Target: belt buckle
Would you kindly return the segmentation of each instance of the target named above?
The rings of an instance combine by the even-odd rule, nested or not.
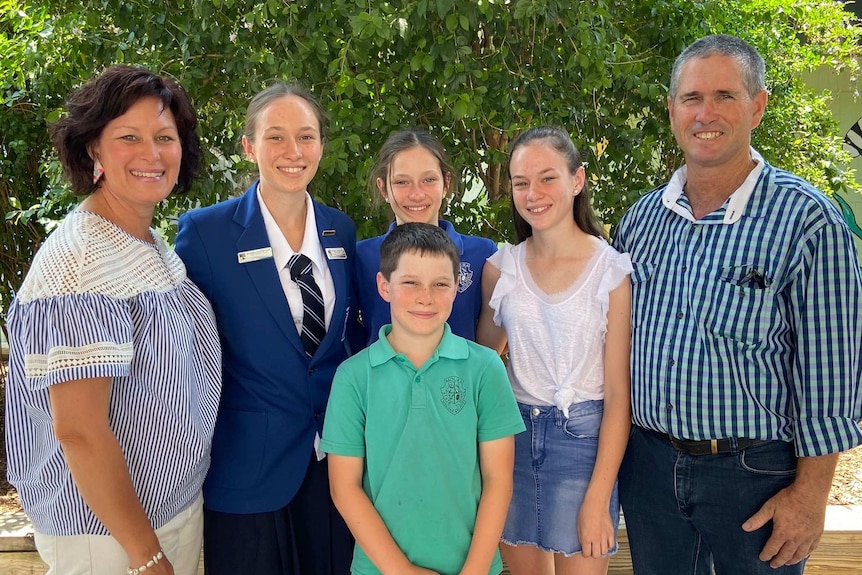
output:
[[[715,455],[719,453],[718,448],[718,440],[716,439],[710,439],[710,450],[711,454]]]

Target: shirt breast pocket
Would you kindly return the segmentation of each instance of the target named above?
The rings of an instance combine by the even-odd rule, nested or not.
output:
[[[654,273],[655,267],[653,263],[648,262],[633,263],[633,270],[631,275],[632,289],[632,329],[636,328],[643,322],[650,307],[646,291],[648,284]]]
[[[774,293],[767,275],[752,264],[722,267],[717,280],[711,283],[702,295],[707,306],[700,315],[701,320],[706,328],[716,334],[746,344],[755,345],[763,341],[768,333],[774,300]]]

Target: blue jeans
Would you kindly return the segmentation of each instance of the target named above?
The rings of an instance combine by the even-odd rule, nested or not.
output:
[[[694,456],[678,451],[666,440],[634,426],[619,476],[620,493],[635,575],[711,575],[713,567],[716,575],[778,575],[803,574],[804,562],[774,570],[758,556],[772,532],[771,522],[751,534],[742,530],[741,525],[777,492],[791,484],[795,477],[797,461],[792,443],[773,441],[728,454]]]

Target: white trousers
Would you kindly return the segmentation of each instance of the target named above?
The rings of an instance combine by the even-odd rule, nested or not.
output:
[[[47,575],[125,575],[128,567],[138,567],[138,565],[130,566],[125,551],[113,537],[96,535],[50,536],[35,532],[34,537],[35,545],[41,558],[48,566]],[[202,497],[200,497],[188,508],[180,513],[156,532],[163,551],[173,566],[175,575],[196,575],[200,559],[203,533]]]

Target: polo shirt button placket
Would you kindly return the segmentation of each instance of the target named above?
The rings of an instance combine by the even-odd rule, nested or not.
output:
[[[414,375],[412,382],[412,408],[425,408],[427,404],[426,399],[426,391],[422,383],[422,375]]]

